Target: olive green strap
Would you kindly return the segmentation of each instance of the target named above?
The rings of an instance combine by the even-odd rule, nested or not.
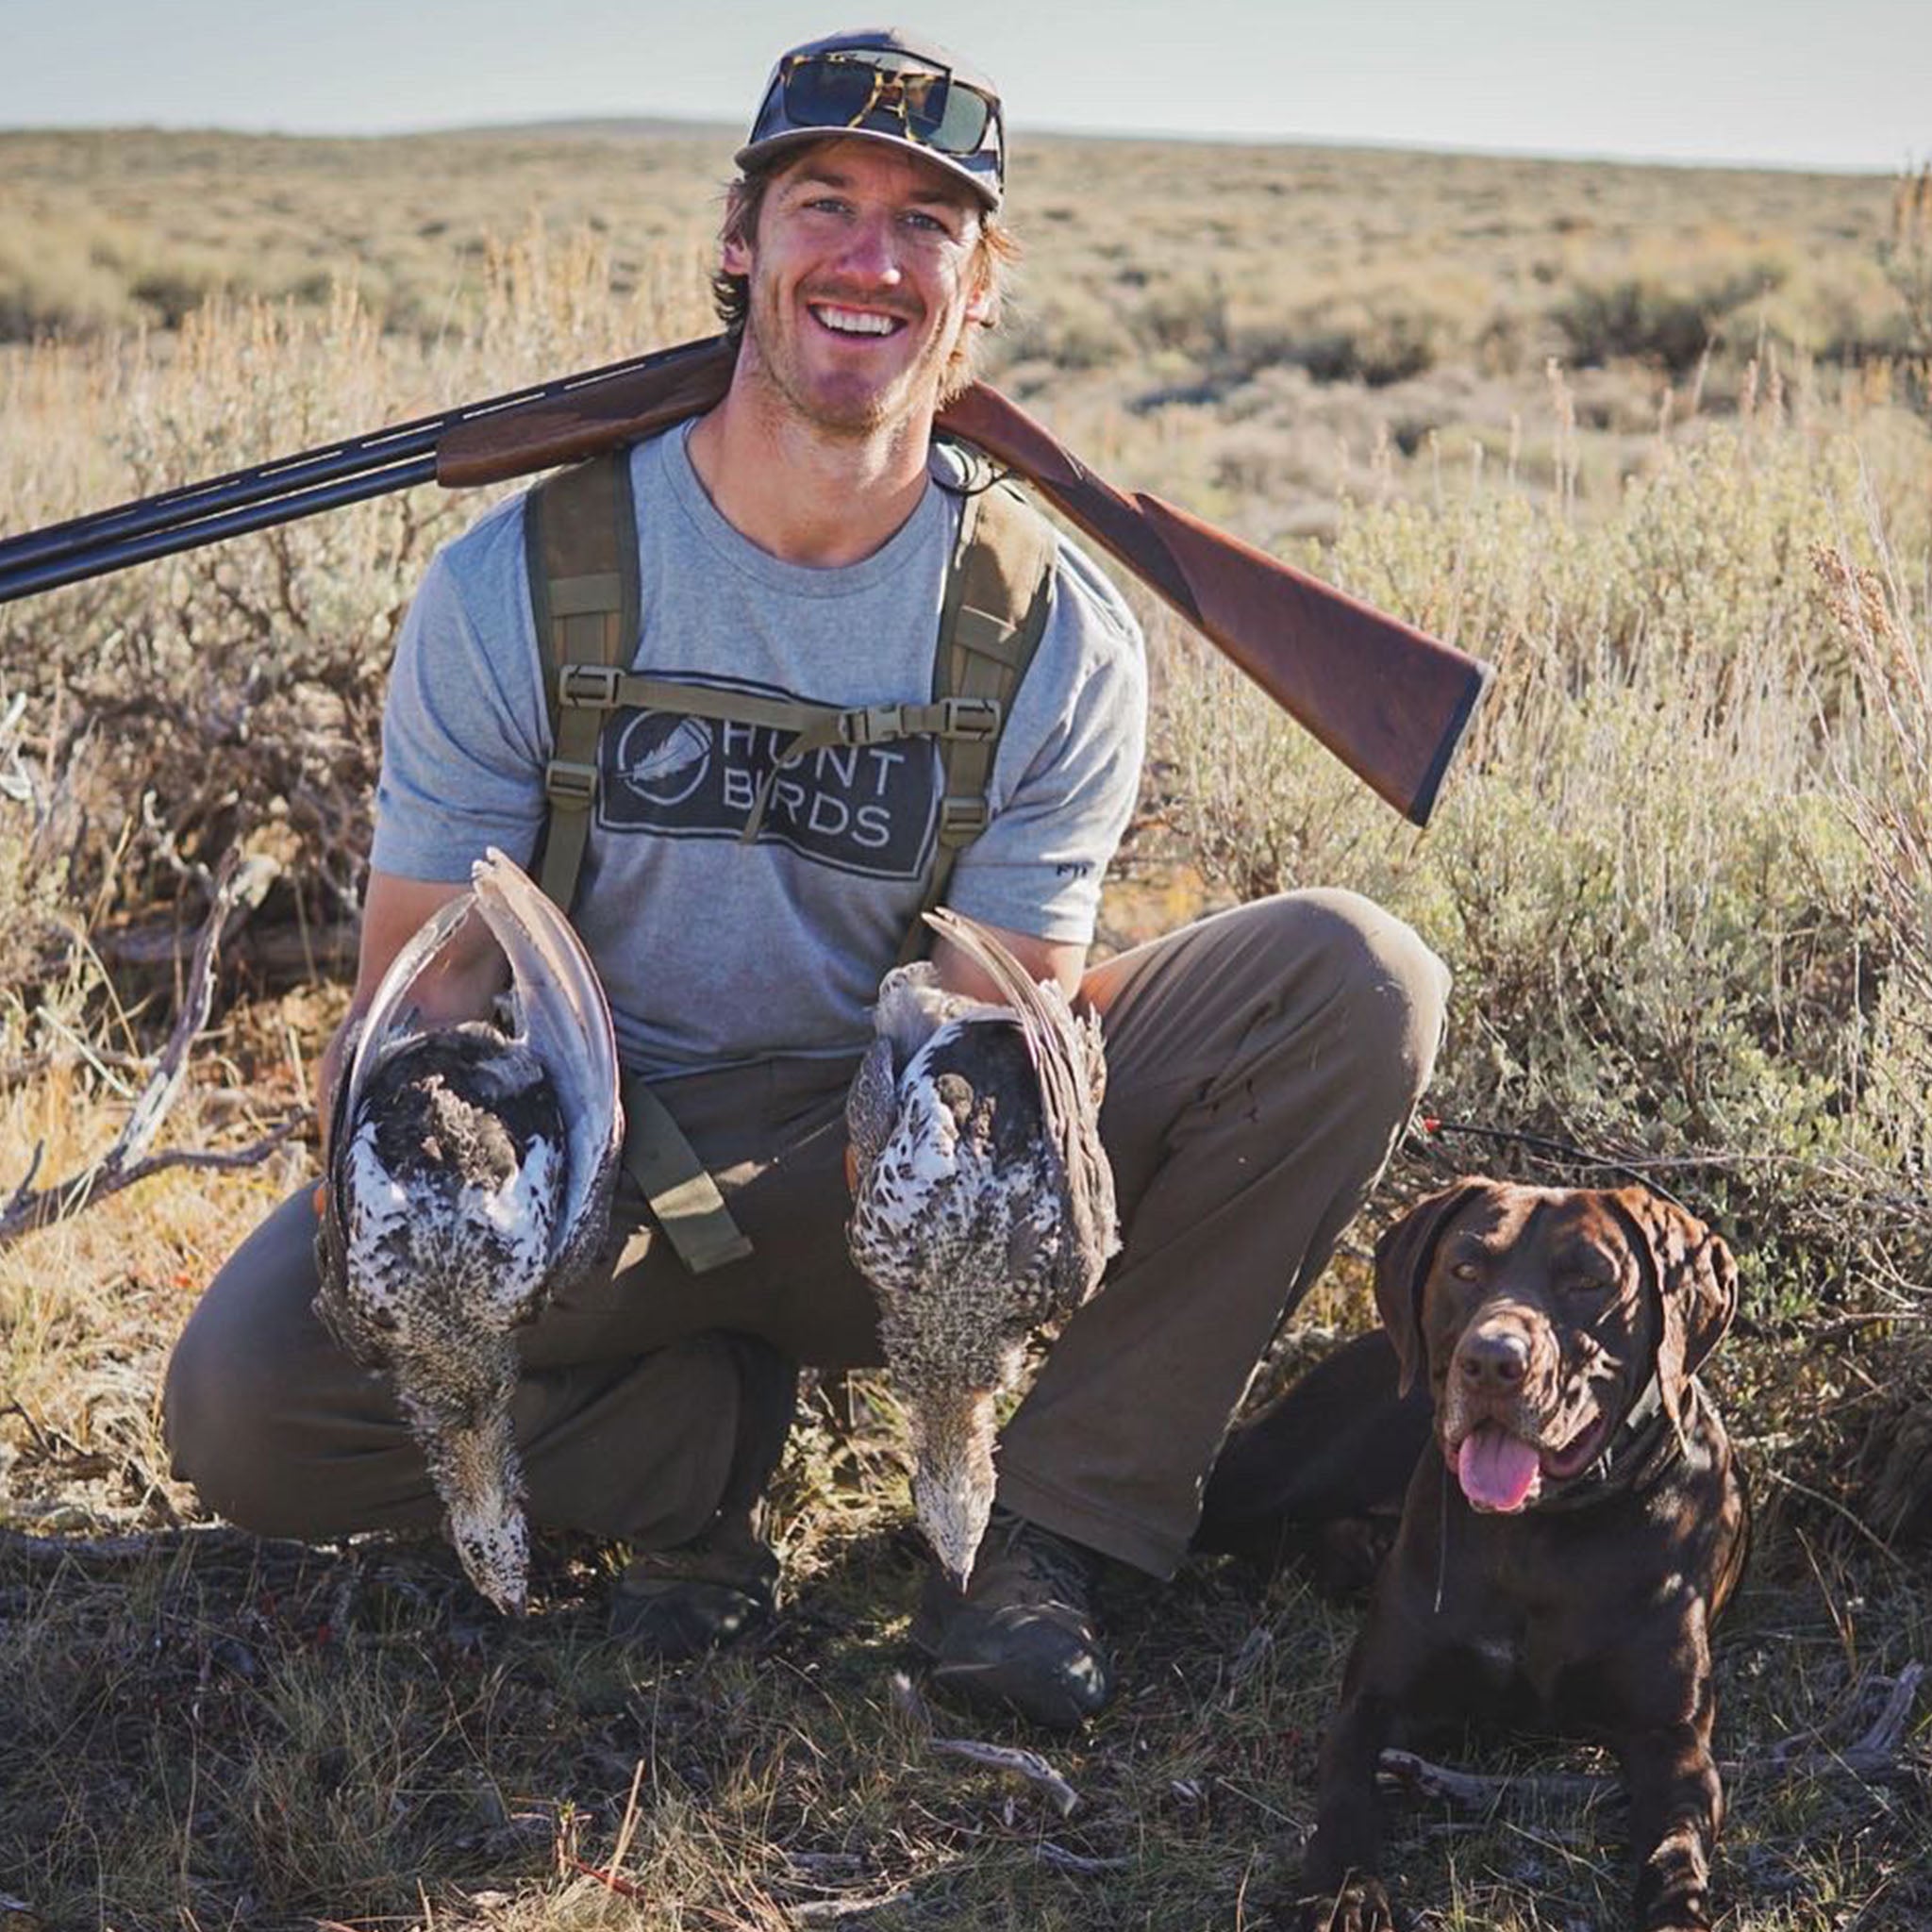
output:
[[[620,675],[635,651],[641,625],[641,598],[628,450],[621,449],[550,476],[529,494],[525,516],[525,559],[542,680],[552,728],[554,752],[544,774],[548,810],[540,877],[542,891],[569,915],[582,867],[597,785],[596,743],[608,708],[566,694],[578,677],[594,691]],[[624,1159],[663,1233],[691,1274],[702,1274],[752,1254],[752,1244],[734,1223],[715,1183],[661,1102],[640,1076],[622,1074],[625,1126]]]
[[[544,691],[553,726],[553,753],[544,775],[549,808],[539,882],[545,894],[569,914],[585,854],[597,781],[596,746],[602,717],[558,701],[559,674],[574,666],[617,667],[630,661],[641,625],[641,596],[628,449],[621,449],[556,474],[530,492],[525,517],[526,565]]]
[[[654,1218],[690,1272],[696,1275],[753,1255],[753,1244],[736,1225],[718,1188],[663,1103],[641,1077],[626,1071],[622,1076],[625,1126],[623,1161],[646,1199]]]
[[[834,745],[867,747],[914,736],[992,740],[1001,718],[997,705],[982,700],[947,697],[922,704],[891,703],[842,708],[684,683],[595,665],[567,664],[559,668],[552,694],[561,708],[607,712],[622,708],[647,708],[790,732],[811,739],[805,751]],[[796,743],[785,747],[786,761],[795,761],[803,749]]]
[[[924,704],[893,703],[841,708],[680,683],[599,665],[563,664],[557,673],[554,699],[565,718],[632,708],[663,710],[793,734],[758,786],[739,839],[746,844],[756,840],[779,778],[808,757],[833,746],[864,747],[928,735],[948,742],[993,742],[1004,720],[996,698],[945,696]]]
[[[996,707],[1002,724],[1047,627],[1058,542],[1047,521],[1007,484],[996,484],[966,495],[942,603],[934,673],[934,698],[989,702]],[[941,741],[941,791],[934,859],[919,912],[901,950],[901,963],[919,956],[930,937],[922,914],[941,902],[958,855],[984,830],[991,817],[989,791],[1000,731],[983,737]]]

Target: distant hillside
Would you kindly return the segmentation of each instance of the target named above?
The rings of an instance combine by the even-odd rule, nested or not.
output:
[[[497,136],[555,138],[558,140],[590,139],[728,138],[742,131],[734,123],[669,116],[608,116],[474,124],[435,131],[460,138],[487,138]]]

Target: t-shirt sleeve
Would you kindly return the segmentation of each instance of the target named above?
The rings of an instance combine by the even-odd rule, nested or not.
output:
[[[375,869],[419,881],[466,883],[472,859],[494,844],[521,864],[529,862],[544,819],[542,774],[549,754],[548,734],[521,559],[520,517],[513,505],[493,514],[433,558],[403,625],[384,711],[372,858]]]
[[[1048,627],[1011,709],[994,766],[991,824],[961,855],[945,896],[951,906],[971,917],[1053,941],[1084,944],[1092,939],[1104,876],[1137,801],[1145,737],[1148,685],[1139,625],[1116,590],[1078,549],[1062,538]]]

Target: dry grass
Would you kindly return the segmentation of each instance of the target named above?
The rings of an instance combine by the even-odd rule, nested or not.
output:
[[[1142,822],[1107,900],[1108,935],[1124,943],[1212,901],[1312,880],[1358,886],[1405,910],[1457,967],[1458,1001],[1432,1108],[1477,1132],[1414,1140],[1389,1177],[1390,1201],[1459,1166],[1583,1175],[1606,1158],[1651,1166],[1722,1222],[1746,1259],[1747,1311],[1715,1370],[1762,1509],[1753,1576],[1721,1647],[1721,1753],[1737,1765],[1720,1887],[1739,1928],[1878,1932],[1932,1922],[1927,1731],[1916,1718],[1890,1780],[1784,1764],[1781,1742],[1843,1746],[1932,1637],[1923,1468],[1932,1405],[1932,958],[1931,505],[1919,365],[1925,195],[1866,180],[1308,151],[1043,142],[1023,156],[1016,210],[1031,254],[999,376],[1110,475],[1180,500],[1496,658],[1499,685],[1435,830],[1405,831],[1197,646],[1155,622],[1160,726]],[[780,1478],[788,1614],[752,1655],[652,1674],[600,1640],[608,1550],[549,1547],[527,1624],[490,1620],[435,1545],[262,1546],[208,1526],[166,1470],[155,1406],[165,1350],[212,1268],[303,1169],[292,1152],[244,1176],[168,1175],[0,1253],[0,1925],[36,1927],[775,1928],[791,1925],[1260,1932],[1310,1817],[1312,1757],[1354,1622],[1301,1584],[1191,1566],[1170,1591],[1121,1578],[1108,1592],[1126,1694],[1052,1759],[1082,1797],[1064,1819],[1037,1787],[941,1754],[893,1690],[918,1581],[894,1411],[874,1385],[849,1440],[809,1417]],[[10,528],[701,331],[703,243],[729,136],[534,132],[403,142],[284,142],[219,136],[0,136],[0,333],[59,326],[67,341],[0,350],[0,524]],[[0,611],[0,1189],[80,1167],[111,1140],[178,991],[155,933],[197,923],[214,862],[240,845],[283,868],[257,925],[319,956],[358,895],[382,680],[401,605],[432,546],[475,507],[421,491]],[[1394,1857],[1432,1925],[1557,1932],[1624,1923],[1617,1807],[1529,1786],[1493,1817],[1398,1807]],[[290,976],[244,938],[169,1141],[241,1145],[294,1102],[343,996],[339,979]],[[1593,1766],[1586,1754],[1471,1742],[1463,1759],[1539,1774]],[[1364,1320],[1359,1250],[1317,1292],[1309,1319]]]

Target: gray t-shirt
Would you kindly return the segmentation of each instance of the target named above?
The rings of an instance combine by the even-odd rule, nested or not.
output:
[[[787,735],[667,711],[618,710],[600,735],[598,791],[575,916],[609,995],[625,1063],[654,1077],[780,1055],[846,1055],[864,1046],[870,1004],[917,913],[934,848],[941,762],[932,740],[826,750],[779,777],[756,841],[740,841],[754,795]],[[690,465],[686,425],[638,446],[631,460],[640,531],[642,631],[631,668],[659,678],[844,708],[929,697],[943,573],[957,529],[958,495],[930,483],[912,516],[876,553],[847,568],[815,569],[783,562],[747,541],[715,508]],[[373,858],[376,869],[414,880],[459,883],[488,844],[528,864],[546,815],[542,774],[552,750],[523,552],[523,498],[499,505],[434,558],[403,628],[385,715]],[[1146,679],[1139,628],[1116,590],[1062,538],[1048,627],[1003,732],[990,787],[991,824],[959,858],[945,896],[962,913],[1055,941],[1091,940],[1103,874],[1135,802],[1144,736]]]

